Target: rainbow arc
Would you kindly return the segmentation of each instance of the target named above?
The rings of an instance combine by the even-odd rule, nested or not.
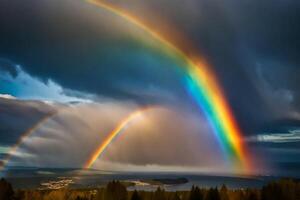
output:
[[[184,72],[184,84],[186,88],[190,93],[207,118],[224,153],[225,158],[229,163],[233,163],[234,167],[242,170],[247,173],[251,167],[250,156],[246,150],[246,146],[243,142],[241,131],[228,104],[225,96],[213,72],[204,61],[191,58],[183,51],[173,43],[150,27],[149,27],[134,16],[127,12],[105,1],[87,0],[87,2],[101,8],[109,11],[130,23],[135,25],[141,29],[151,37],[160,43],[162,49],[166,50],[166,53],[172,53],[181,67],[180,70]],[[92,162],[85,166],[91,166]]]
[[[128,22],[143,30],[147,35],[161,44],[161,48],[168,54],[172,53],[172,58],[177,62],[181,72],[183,72],[183,83],[186,89],[191,95],[208,120],[221,147],[224,153],[224,156],[228,162],[233,164],[233,168],[239,169],[247,173],[251,168],[251,158],[247,151],[246,146],[243,141],[241,131],[235,119],[230,107],[214,73],[203,60],[190,57],[173,42],[144,24],[135,17],[123,10],[113,5],[103,1],[87,0],[87,2],[106,10],[122,18]],[[128,126],[139,118],[145,112],[152,107],[148,107],[136,111],[132,113],[125,118],[112,130],[87,161],[84,167],[86,168],[90,168],[111,142]],[[26,132],[14,146],[11,151],[4,164],[6,164],[15,150],[21,145],[21,143],[50,118],[56,113],[54,113],[44,118],[36,125]]]

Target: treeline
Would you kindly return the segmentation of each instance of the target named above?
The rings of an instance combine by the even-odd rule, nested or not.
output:
[[[268,184],[261,189],[229,189],[224,185],[220,188],[212,188],[206,189],[193,186],[190,191],[184,191],[170,192],[158,187],[156,191],[128,191],[124,185],[118,181],[113,181],[107,184],[106,188],[94,189],[96,190],[88,189],[73,189],[51,190],[18,190],[14,191],[10,183],[3,179],[0,179],[0,200],[300,200],[300,183],[293,180],[287,179],[272,182]]]

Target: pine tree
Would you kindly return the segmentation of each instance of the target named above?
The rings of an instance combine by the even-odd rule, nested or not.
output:
[[[229,200],[228,191],[227,187],[225,187],[227,186],[223,184],[221,188],[220,193],[221,200]]]
[[[208,191],[206,198],[206,200],[221,200],[218,189],[216,188],[210,188]]]
[[[135,190],[132,195],[131,200],[142,200],[142,199],[138,192]]]
[[[176,191],[172,198],[172,200],[181,200],[181,199],[177,192]]]
[[[199,187],[192,186],[192,188],[190,194],[189,200],[203,200],[203,194]]]
[[[106,188],[105,196],[105,200],[126,200],[127,198],[127,191],[125,186],[123,185],[118,181],[113,181],[109,183],[108,184]]]
[[[3,200],[1,199],[5,200],[9,200],[13,199],[14,193],[13,189],[10,183],[6,181],[6,180],[2,178],[0,181],[0,199]]]
[[[159,187],[158,187],[154,194],[154,200],[165,200],[166,199],[165,195],[165,191]]]

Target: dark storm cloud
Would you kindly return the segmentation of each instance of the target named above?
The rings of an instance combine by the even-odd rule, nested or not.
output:
[[[300,110],[300,70],[299,65],[300,37],[300,3],[294,0],[282,1],[278,0],[272,1],[261,1],[255,0],[239,1],[231,0],[227,1],[211,0],[194,1],[188,0],[179,7],[176,3],[163,6],[161,1],[136,1],[133,7],[127,2],[116,0],[114,2],[142,16],[139,10],[148,11],[148,15],[160,16],[169,20],[170,24],[176,24],[177,29],[184,32],[214,68],[224,89],[236,117],[245,134],[249,137],[257,138],[263,135],[280,142],[280,143],[257,141],[249,143],[250,148],[254,153],[263,157],[274,169],[278,168],[281,174],[287,169],[287,165],[294,169],[299,165],[299,143],[294,135],[291,136],[290,130],[299,128]],[[298,172],[293,171],[290,175]]]
[[[299,68],[300,62],[299,56],[300,37],[299,39],[300,29],[299,21],[300,17],[299,11],[300,5],[298,1],[270,1],[256,2],[258,1],[240,3],[242,8],[235,17],[238,19],[239,34],[244,47],[248,50],[244,52],[249,54],[249,61],[255,66],[260,68],[266,82],[270,85],[269,90],[274,93],[269,95],[269,97],[278,107],[281,107],[283,113],[285,109],[288,113],[291,110],[299,113],[300,109],[299,86],[299,80],[300,72]],[[280,104],[285,100],[285,105]],[[239,19],[237,15],[241,16]]]
[[[188,26],[187,31],[197,43],[202,51],[215,68],[231,104],[241,125],[247,133],[255,132],[264,124],[279,118],[296,117],[300,110],[299,108],[300,102],[299,96],[300,72],[299,68],[300,62],[299,58],[300,46],[300,27],[299,23],[300,17],[299,11],[300,5],[298,1],[228,1],[224,2],[216,0],[217,1],[199,1],[198,5],[199,9],[198,23],[194,23],[193,26]],[[263,84],[268,84],[268,87],[264,87]],[[291,111],[295,113],[291,117]]]
[[[299,64],[300,60],[298,55],[300,42],[299,37],[300,28],[299,21],[300,15],[298,11],[300,6],[299,2],[291,0],[285,1],[278,1],[247,1],[238,3],[242,9],[237,11],[236,17],[239,25],[242,28],[238,31],[242,33],[242,37],[250,48],[254,49],[258,56],[267,59],[283,61],[292,64]]]
[[[17,71],[15,67],[16,64],[11,62],[10,60],[2,59],[0,57],[0,71],[4,71],[8,72],[14,77],[18,76],[17,75]]]
[[[288,118],[283,119],[270,121],[269,122],[264,124],[264,125],[260,127],[260,130],[263,132],[272,132],[276,133],[281,132],[287,132],[290,130],[296,129],[300,129],[300,120],[296,119]]]
[[[65,88],[106,96],[111,96],[117,98],[130,98],[142,102],[149,102],[158,101],[159,97],[153,98],[153,91],[171,90],[176,94],[184,93],[180,83],[180,79],[172,66],[175,64],[159,52],[152,51],[135,39],[131,32],[122,30],[123,20],[107,12],[80,1],[49,1],[43,0],[26,2],[20,1],[2,1],[0,19],[1,33],[0,44],[0,56],[12,60],[20,65],[33,76],[37,76],[44,80],[51,79]],[[138,91],[142,91],[141,96]],[[159,91],[156,95],[161,95]]]
[[[169,101],[165,96],[157,97],[168,90],[173,100],[185,95],[178,76],[169,67],[173,63],[147,49],[133,39],[134,36],[123,27],[119,28],[124,22],[113,15],[80,1],[49,1],[43,0],[26,2],[20,1],[1,1],[1,41],[0,55],[20,64],[30,73],[45,79],[50,78],[66,88],[119,98],[130,98],[141,102],[158,101],[162,99]],[[151,21],[151,16],[160,17],[165,19],[184,33],[214,68],[240,124],[247,135],[255,132],[263,125],[274,118],[274,106],[270,106],[272,100],[281,111],[277,115],[286,115],[287,110],[294,109],[294,112],[299,112],[299,94],[298,90],[299,64],[298,51],[300,30],[298,22],[300,18],[298,11],[299,5],[296,1],[242,1],[197,1],[189,0],[180,7],[168,1],[163,1],[167,6],[161,6],[161,1],[137,1],[133,4],[123,1],[112,1],[141,17]],[[285,98],[285,94],[291,94],[292,102],[287,102],[281,99]],[[265,88],[261,87],[261,80],[272,86]]]
[[[277,117],[290,117],[288,111],[295,109],[299,112],[299,79],[300,74],[299,67],[299,40],[300,27],[299,23],[300,15],[298,11],[300,7],[299,2],[293,0],[285,1],[238,1],[232,0],[228,1],[210,0],[197,1],[193,0],[188,0],[183,4],[176,1],[161,1],[157,0],[151,1],[127,1],[113,0],[112,2],[128,10],[141,18],[146,18],[155,28],[155,20],[160,18],[172,25],[189,38],[192,44],[214,68],[224,89],[230,103],[240,124],[247,134],[255,133],[265,123]],[[288,94],[293,96],[293,102],[285,102]],[[262,88],[262,81],[270,85],[272,87]]]
[[[208,35],[198,36],[200,44],[204,52],[208,52],[209,61],[211,61],[223,83],[232,106],[243,128],[248,132],[254,132],[267,122],[274,119],[274,116],[279,117],[284,117],[290,108],[290,102],[285,102],[286,94],[289,90],[295,97],[299,90],[299,80],[297,80],[300,74],[297,65],[300,64],[298,56],[299,50],[299,38],[300,28],[298,23],[300,16],[298,11],[300,7],[298,1],[227,1],[224,4],[219,1],[213,1],[210,3],[203,3],[203,12],[207,13],[207,17],[205,21],[210,21],[210,26],[199,26],[202,33],[207,28]],[[264,79],[271,87],[260,89],[263,87],[258,72],[258,62],[264,74]],[[280,109],[280,116],[273,113],[276,109]],[[274,106],[270,106],[271,101],[276,102]],[[295,98],[292,103],[297,103]],[[268,59],[269,63],[265,62]]]
[[[42,102],[36,101],[23,101],[12,99],[0,98],[0,125],[1,123],[0,130],[0,146],[9,146],[15,144],[20,136],[26,131],[36,124],[40,120],[45,116],[50,114],[56,111],[55,107]]]

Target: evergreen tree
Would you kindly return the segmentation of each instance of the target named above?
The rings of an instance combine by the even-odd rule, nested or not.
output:
[[[84,197],[77,196],[76,199],[77,200],[88,200],[88,198]]]
[[[98,190],[96,196],[95,195],[95,200],[104,200],[104,193],[105,189],[102,188]]]
[[[258,197],[258,195],[253,191],[248,191],[246,196],[246,200],[259,200]]]
[[[158,187],[154,194],[154,200],[166,200],[165,193],[165,191],[159,187]]]
[[[190,194],[189,200],[203,200],[204,198],[203,199],[203,194],[199,187],[192,186],[192,188]]]
[[[172,198],[172,200],[181,200],[181,199],[177,192],[176,191]]]
[[[283,179],[283,180],[272,182],[267,185],[263,187],[262,192],[262,200],[270,200],[268,199],[275,200],[293,200],[298,199],[299,195],[299,183],[296,183],[295,181],[287,179]]]
[[[105,196],[105,200],[126,200],[127,198],[127,191],[125,186],[123,185],[118,181],[113,181],[109,183],[108,184],[106,188]]]
[[[6,181],[6,180],[2,178],[0,181],[0,200],[9,200],[13,199],[14,193],[13,189],[10,183]]]
[[[207,193],[206,198],[206,200],[221,200],[218,189],[216,188],[210,188]]]
[[[227,187],[225,187],[227,186],[223,184],[221,188],[220,193],[221,200],[229,200],[228,191]]]
[[[240,199],[244,200],[245,198],[245,196],[244,191],[241,190],[237,190],[236,192],[237,196],[237,199],[241,200]]]
[[[131,200],[142,200],[142,199],[138,192],[135,190],[132,195]]]

